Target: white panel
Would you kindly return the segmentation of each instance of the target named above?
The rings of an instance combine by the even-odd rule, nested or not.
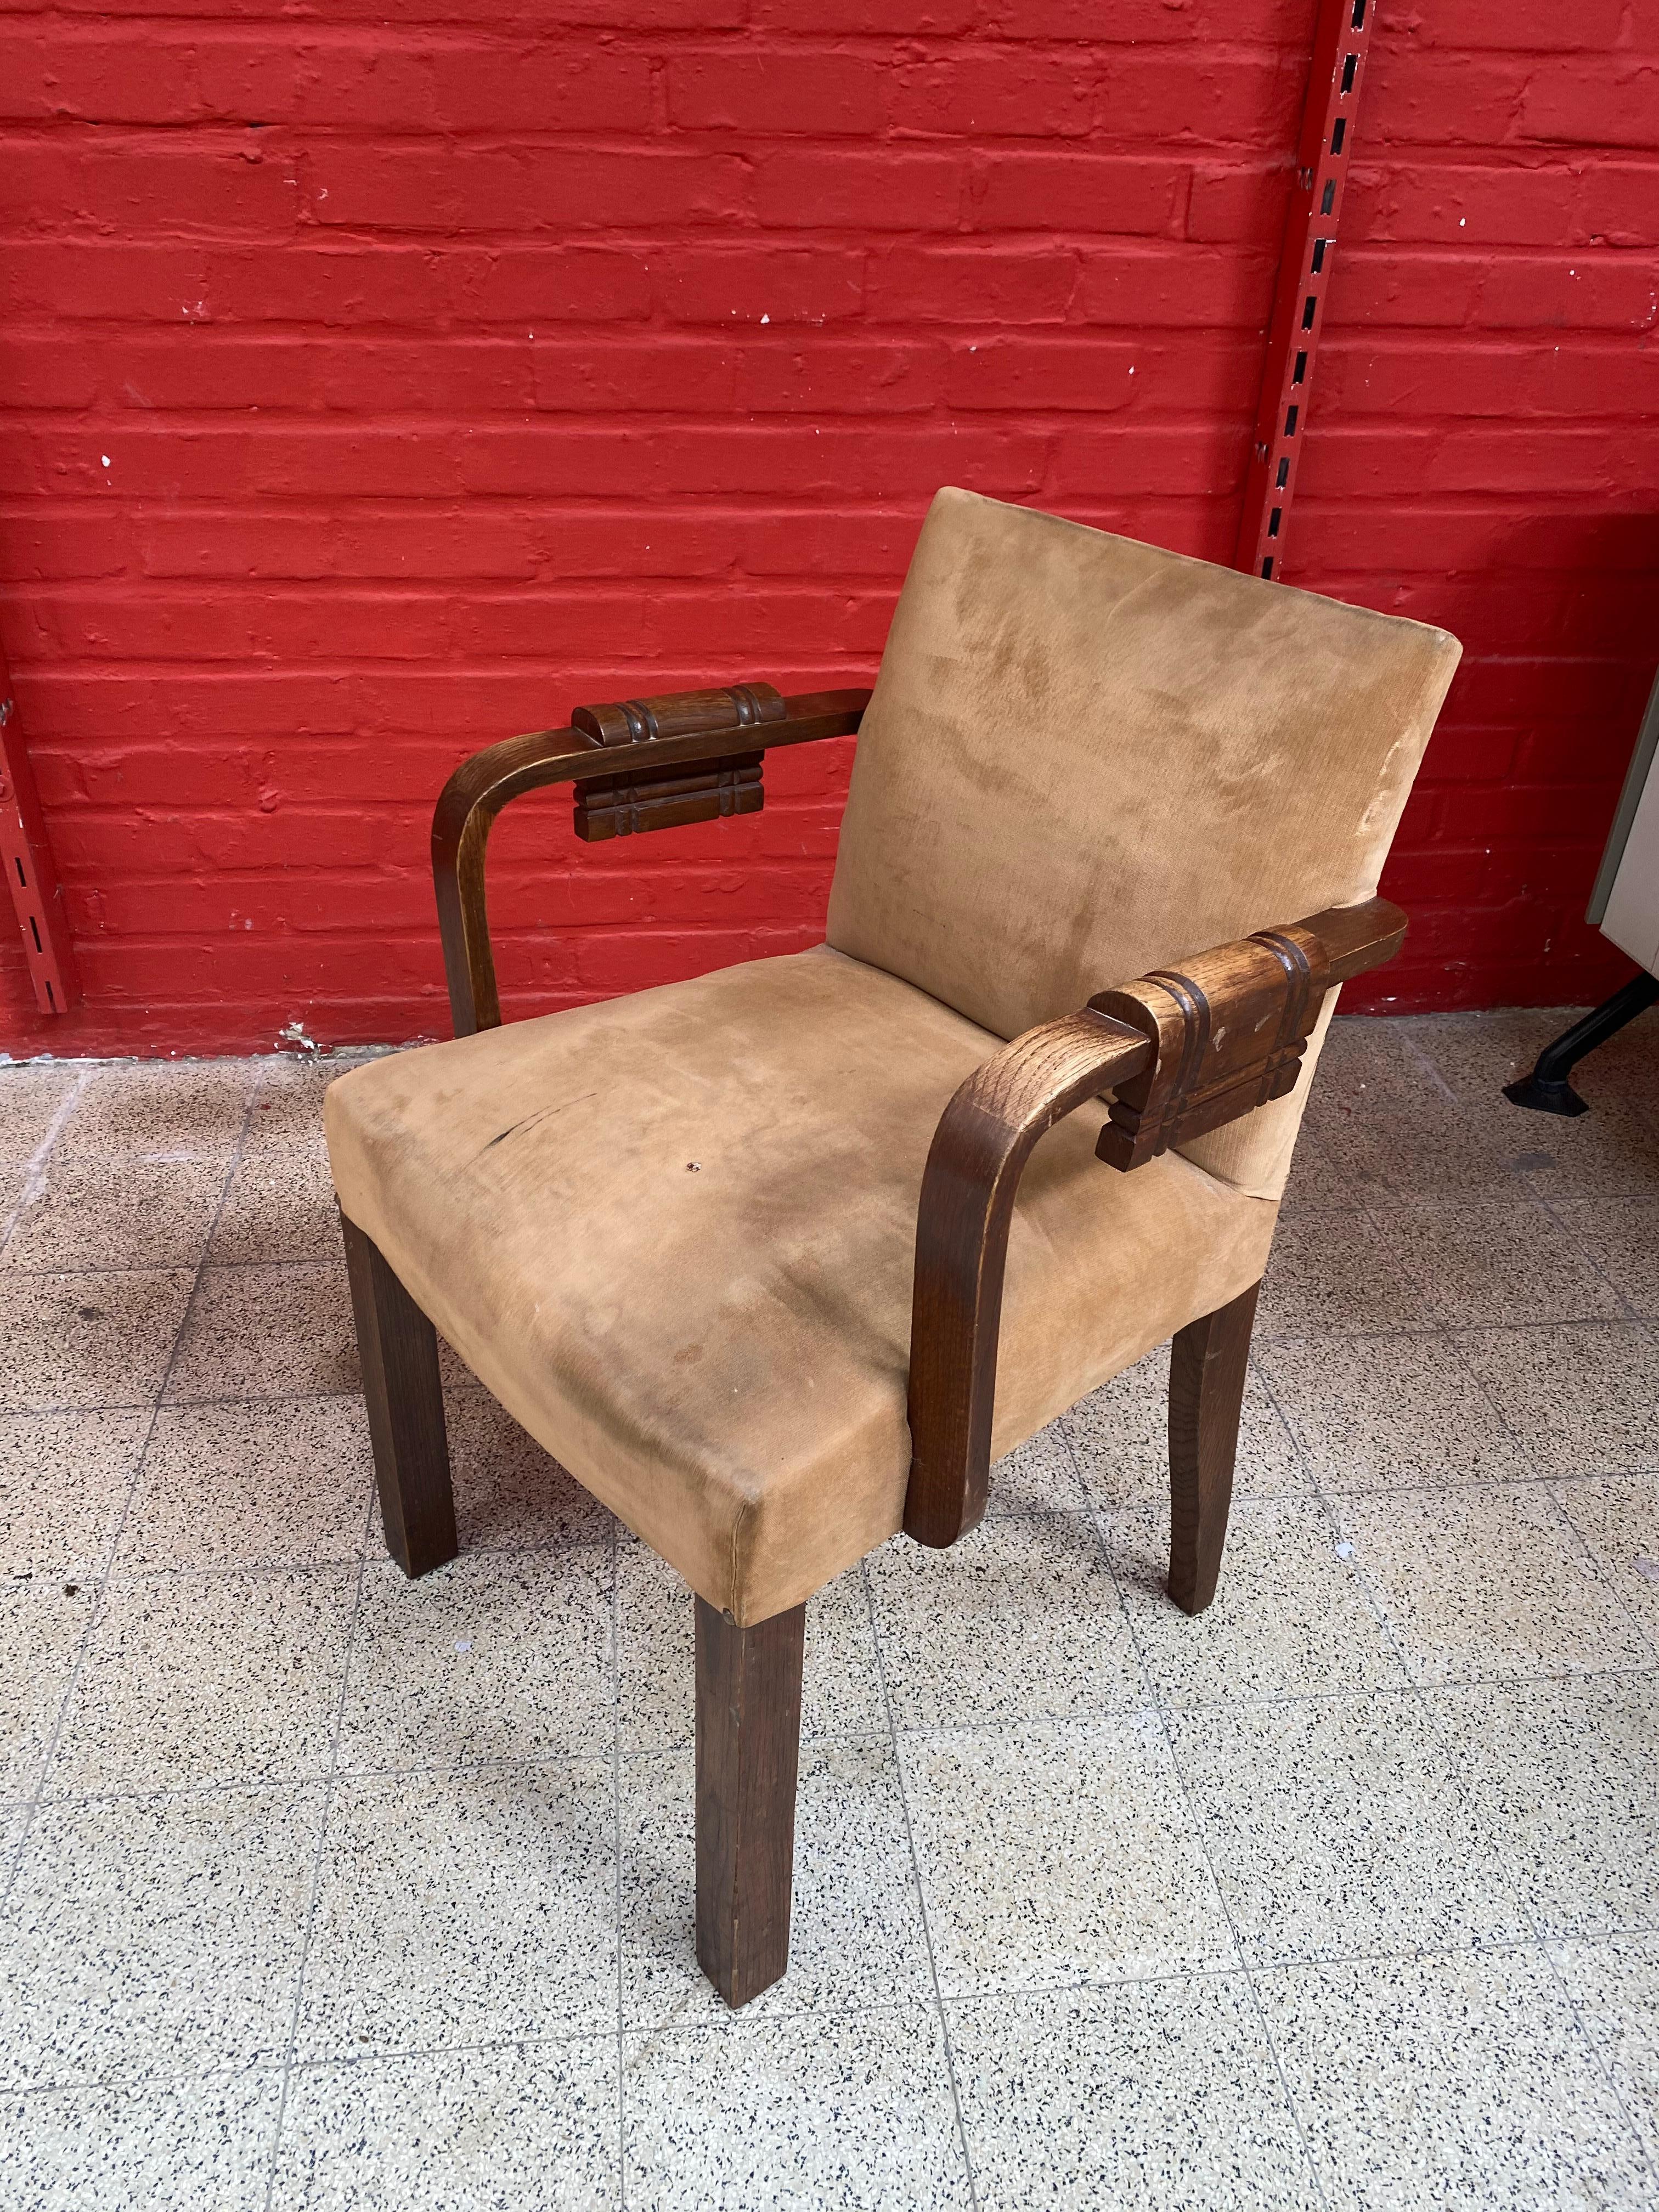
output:
[[[1650,767],[1642,797],[1638,802],[1601,925],[1604,934],[1646,969],[1659,975],[1659,761]]]

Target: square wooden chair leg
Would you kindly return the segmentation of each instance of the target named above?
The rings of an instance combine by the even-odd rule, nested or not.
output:
[[[1249,1348],[1259,1291],[1259,1282],[1224,1306],[1183,1328],[1173,1339],[1169,1394],[1169,1443],[1171,1492],[1171,1535],[1169,1595],[1189,1615],[1202,1612],[1214,1598],[1227,1528]]]
[[[387,1549],[410,1577],[423,1574],[455,1557],[458,1548],[435,1330],[368,1237],[342,1213],[341,1217],[380,1502]]]
[[[748,1629],[738,1626],[698,1596],[696,1601],[696,1951],[703,1971],[729,2006],[741,2007],[784,1975],[788,1959],[805,1625],[804,1604]]]

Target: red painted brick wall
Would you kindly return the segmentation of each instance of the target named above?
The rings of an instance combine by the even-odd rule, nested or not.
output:
[[[867,675],[927,497],[949,480],[1223,560],[1230,555],[1313,15],[1311,0],[579,0],[517,13],[483,0],[270,10],[251,0],[175,0],[172,15],[13,9],[0,23],[0,622],[72,907],[88,1001],[70,1022],[40,1022],[2,932],[0,1044],[13,1049],[252,1049],[295,1019],[324,1042],[442,1033],[446,1019],[425,853],[431,799],[465,750],[597,697],[750,674],[796,689]],[[1389,878],[1419,916],[1410,949],[1370,1001],[1419,1006],[1585,998],[1625,971],[1578,917],[1655,658],[1659,282],[1659,21],[1630,0],[1375,0],[1382,10],[1286,572],[1293,580],[1453,626],[1470,649]],[[495,833],[495,906],[509,1008],[549,1007],[811,942],[819,932],[848,759],[844,746],[779,757],[761,817],[587,850],[569,837],[567,799],[524,801]]]

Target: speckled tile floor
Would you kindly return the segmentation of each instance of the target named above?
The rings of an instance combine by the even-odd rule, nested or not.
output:
[[[1161,1596],[1163,1358],[1149,1358],[1006,1462],[985,1527],[946,1556],[894,1544],[818,1601],[811,1617],[794,1960],[787,1982],[729,2018],[692,1960],[690,1607],[670,1576],[453,1370],[449,1408],[465,1554],[409,1586],[381,1548],[318,1114],[334,1063],[36,1064],[0,1073],[0,2202],[10,2211],[562,2207],[1653,2207],[1659,2191],[1659,1018],[1650,1016],[1583,1066],[1587,1120],[1522,1115],[1497,1093],[1561,1019],[1536,1013],[1338,1024],[1321,1073],[1261,1317],[1229,1558],[1217,1607],[1189,1623]]]

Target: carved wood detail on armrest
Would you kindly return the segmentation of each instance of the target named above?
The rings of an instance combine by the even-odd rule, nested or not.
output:
[[[434,810],[431,848],[441,931],[455,1034],[459,1036],[500,1024],[501,1014],[485,908],[484,862],[489,830],[496,816],[514,798],[552,784],[666,781],[685,769],[717,770],[743,747],[757,761],[761,750],[856,733],[871,693],[864,688],[797,696],[779,701],[782,711],[757,712],[742,720],[737,695],[744,693],[760,708],[778,696],[769,685],[748,684],[711,694],[689,694],[577,711],[593,718],[648,711],[659,733],[616,741],[574,726],[540,731],[505,740],[471,757],[451,775]],[[724,699],[729,706],[712,722],[684,702]],[[617,777],[618,749],[629,744],[629,775]],[[687,728],[686,712],[703,726]]]
[[[751,750],[669,774],[648,769],[585,780],[574,787],[574,828],[579,837],[592,842],[763,809],[762,752]],[[667,737],[770,726],[784,720],[787,703],[772,685],[757,683],[576,708],[572,726],[605,747],[624,748]]]
[[[1392,957],[1405,936],[1406,915],[1376,898],[1224,945],[1092,999],[1080,1013],[1040,1026],[1005,1047],[958,1088],[938,1124],[923,1178],[918,1216],[909,1384],[912,1460],[903,1526],[919,1542],[944,1547],[976,1524],[987,1504],[1000,1310],[1009,1230],[1020,1175],[1038,1135],[1091,1097],[1115,1093],[1096,1151],[1110,1165],[1129,1171],[1173,1145],[1224,1124],[1294,1087],[1306,1043],[1328,988]]]
[[[757,682],[575,708],[571,714],[572,726],[604,746],[624,745],[671,737],[736,729],[784,720],[787,710],[784,697],[769,684]]]
[[[1309,1036],[1330,986],[1392,957],[1404,937],[1407,917],[1387,901],[1375,899],[1353,908],[1334,909],[1206,951],[1176,969],[1162,969],[1090,1000],[1091,1006],[1141,1031],[1157,1048],[1152,1064],[1119,1090],[1097,1147],[1100,1158],[1128,1171],[1170,1148],[1221,1126],[1294,1088]]]

